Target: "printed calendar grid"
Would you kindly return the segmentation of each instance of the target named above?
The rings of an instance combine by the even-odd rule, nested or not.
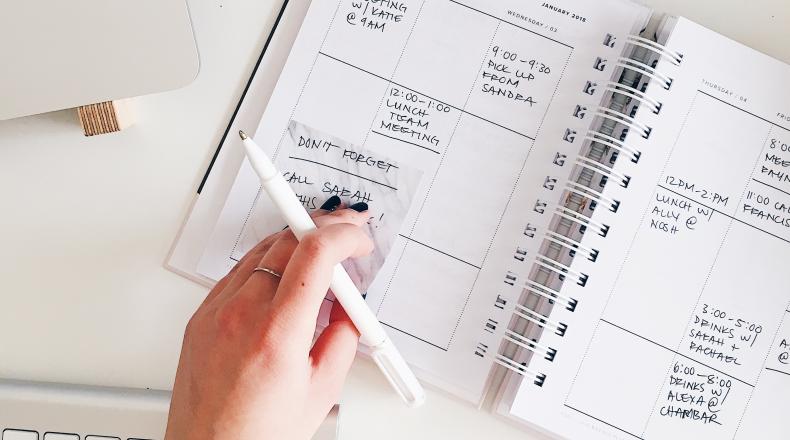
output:
[[[790,310],[787,298],[771,298],[779,310],[770,328],[761,328],[761,332],[753,336],[752,345],[761,334],[767,342],[750,359],[741,359],[744,365],[751,364],[751,371],[739,372],[733,371],[742,365],[731,356],[731,363],[716,364],[713,358],[706,360],[700,354],[687,352],[689,344],[689,333],[695,334],[698,317],[712,312],[719,314],[717,322],[734,323],[740,321],[751,326],[759,325],[740,318],[728,317],[730,313],[737,316],[738,310],[724,310],[716,309],[705,302],[723,301],[709,287],[714,282],[721,252],[728,247],[728,237],[733,229],[741,236],[761,236],[781,245],[790,244],[790,234],[786,231],[769,230],[773,224],[765,225],[765,218],[758,215],[745,203],[769,190],[790,205],[790,192],[780,187],[780,183],[768,184],[765,179],[776,178],[776,174],[770,174],[762,164],[768,160],[772,144],[778,143],[774,136],[786,140],[790,132],[787,128],[714,96],[703,90],[698,90],[674,148],[670,152],[661,175],[663,180],[656,184],[655,192],[651,196],[653,200],[663,200],[660,194],[667,194],[686,201],[693,207],[699,207],[700,223],[702,227],[718,218],[726,223],[721,226],[715,254],[710,258],[704,281],[698,291],[695,304],[691,304],[686,313],[690,314],[684,325],[685,330],[675,348],[641,332],[632,325],[623,324],[609,315],[624,317],[624,312],[612,312],[611,304],[626,295],[635,295],[634,291],[624,291],[620,287],[622,277],[630,272],[639,272],[638,268],[629,268],[628,256],[612,289],[576,375],[565,399],[564,406],[573,411],[601,422],[631,437],[640,439],[651,438],[649,434],[651,426],[663,417],[667,420],[689,420],[673,418],[666,419],[667,415],[673,416],[674,412],[662,413],[660,408],[667,408],[666,397],[673,389],[666,379],[671,378],[679,384],[685,372],[693,372],[684,376],[714,376],[719,380],[732,381],[721,402],[721,406],[735,412],[738,416],[725,420],[718,420],[716,415],[721,409],[711,413],[705,422],[729,429],[732,438],[737,438],[738,431],[763,372],[767,371],[790,376],[790,371],[768,367],[769,358],[775,349],[779,333]],[[641,429],[636,426],[627,426],[604,413],[608,410],[589,405],[590,399],[582,394],[584,385],[577,383],[592,380],[582,377],[586,358],[595,356],[596,337],[604,338],[601,333],[621,332],[624,346],[636,347],[648,345],[666,353],[655,358],[668,359],[666,372],[659,382],[659,389],[651,394],[655,396],[649,408],[649,413]],[[743,150],[752,152],[750,161],[727,163],[734,169],[741,169],[745,176],[737,203],[728,208],[723,200],[732,197],[732,191],[724,191],[719,195],[713,187],[700,191],[690,184],[680,185],[673,174],[679,159],[673,156],[684,152],[678,145],[684,138],[688,120],[699,106],[727,114],[734,112],[734,119],[743,118],[744,122],[741,126],[754,123],[754,137],[763,142],[759,150],[752,145],[741,145]],[[655,225],[655,219],[667,215],[664,211],[656,215],[655,203],[651,203],[646,209],[640,225],[631,241],[633,247],[640,235],[647,234],[649,229],[661,229]],[[737,386],[742,386],[747,389],[740,391],[740,406],[731,409],[724,406],[729,392]],[[736,347],[735,343],[731,346],[733,353],[748,347]],[[676,232],[667,227],[668,233],[689,233],[684,230]],[[725,169],[718,172],[729,176],[730,171]],[[756,294],[762,292],[743,292],[742,295]],[[745,164],[750,167],[747,172],[742,170]],[[759,177],[760,173],[771,177]],[[706,182],[694,182],[699,186]],[[755,158],[754,150],[760,152]],[[653,318],[661,320],[661,315]],[[689,414],[683,417],[693,417]]]
[[[508,26],[532,37],[551,42],[565,53],[563,63],[555,67],[562,72],[552,80],[551,90],[556,93],[574,49],[574,47],[457,1],[447,1],[447,8],[462,8],[478,16],[480,20],[496,23],[487,50],[478,56],[479,70],[467,93],[467,100],[462,104],[452,104],[450,99],[439,97],[428,91],[415,89],[394,79],[404,53],[407,49],[409,38],[404,41],[397,64],[390,75],[379,74],[332,54],[331,49],[326,47],[326,41],[343,15],[341,8],[344,2],[339,2],[333,19],[330,24],[291,114],[296,114],[304,92],[313,77],[317,65],[321,59],[328,60],[387,83],[387,93],[393,85],[449,107],[458,114],[455,125],[450,133],[446,147],[443,151],[380,132],[374,128],[376,114],[365,139],[371,134],[387,138],[438,156],[442,161],[453,144],[453,135],[464,118],[471,118],[485,123],[497,129],[520,137],[523,150],[512,184],[515,189],[535,138],[551,105],[551,100],[546,104],[540,116],[536,118],[536,128],[531,132],[525,132],[468,109],[469,98],[479,84],[480,74],[501,26]],[[481,252],[472,259],[437,245],[432,245],[429,240],[414,236],[414,230],[421,224],[419,214],[407,232],[399,234],[399,239],[405,242],[400,254],[391,257],[400,259],[410,246],[421,247],[448,259],[459,262],[468,268],[471,275],[465,287],[465,296],[462,306],[458,309],[454,327],[447,332],[445,337],[434,337],[422,336],[382,317],[382,323],[393,329],[438,349],[447,351],[452,343],[454,333],[461,321],[464,310],[475,287],[478,277],[512,196],[513,190],[497,212],[496,229],[488,237],[482,237],[486,242],[481,247]],[[241,239],[246,233],[261,193],[260,189],[252,202],[235,245],[229,257],[236,262],[244,252],[240,247]],[[387,288],[377,307],[379,313],[385,309],[389,290]],[[423,0],[408,37],[415,27],[420,25],[420,15],[425,4]],[[399,273],[397,266],[390,277],[387,287]],[[442,165],[440,161],[434,175],[441,173]]]

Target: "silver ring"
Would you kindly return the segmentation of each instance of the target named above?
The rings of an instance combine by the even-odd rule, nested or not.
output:
[[[257,267],[252,271],[255,272],[264,272],[272,275],[276,277],[277,278],[282,278],[282,275],[268,268],[264,267]]]

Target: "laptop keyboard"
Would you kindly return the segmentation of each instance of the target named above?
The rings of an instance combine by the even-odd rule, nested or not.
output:
[[[169,404],[169,392],[152,390],[88,386],[0,379],[0,440],[155,440],[164,438]]]
[[[109,388],[35,382],[26,382],[0,379],[0,440],[159,440],[165,436],[170,394],[164,391]],[[312,440],[337,440],[340,405],[335,405]]]
[[[86,435],[82,436],[75,433],[48,432],[40,433],[36,431],[16,429],[6,429],[2,431],[2,436],[0,440],[152,440],[150,439],[145,439],[131,438],[123,439],[119,437],[103,435]]]

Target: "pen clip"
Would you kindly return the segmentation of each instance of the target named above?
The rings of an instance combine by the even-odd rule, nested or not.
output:
[[[391,340],[387,337],[381,344],[371,348],[371,356],[379,368],[384,374],[390,384],[397,392],[409,407],[416,407],[422,405],[425,400],[425,391],[403,358],[395,347]]]

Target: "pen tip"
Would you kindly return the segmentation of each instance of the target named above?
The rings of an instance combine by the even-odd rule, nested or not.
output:
[[[248,139],[248,137],[244,131],[240,130],[239,131],[239,135],[242,140],[244,140]]]

